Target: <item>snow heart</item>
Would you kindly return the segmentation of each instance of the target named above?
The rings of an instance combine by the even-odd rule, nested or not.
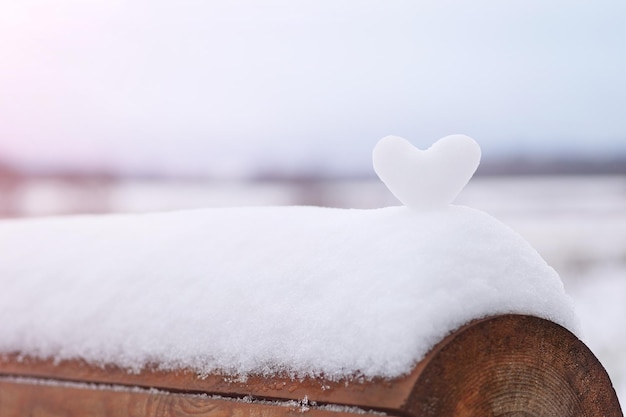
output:
[[[405,205],[411,208],[419,210],[430,210],[442,208],[448,205],[452,202],[474,174],[480,162],[481,152],[479,145],[470,137],[463,135],[450,135],[441,139],[426,150],[421,150],[415,147],[405,139],[397,136],[387,136],[380,140],[373,150],[373,163],[375,172],[392,193]]]

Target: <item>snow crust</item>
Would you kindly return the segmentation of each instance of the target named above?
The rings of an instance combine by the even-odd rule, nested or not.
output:
[[[14,352],[57,359],[82,358],[95,363],[111,363],[137,370],[150,364],[165,368],[189,367],[201,373],[216,371],[238,374],[287,372],[296,376],[323,374],[331,379],[356,375],[392,377],[404,374],[441,338],[468,320],[501,313],[524,313],[550,319],[576,332],[577,326],[571,300],[565,294],[559,277],[524,239],[489,215],[470,208],[451,205],[439,210],[419,211],[400,206],[366,211],[309,207],[266,207],[213,209],[147,214],[67,217],[0,222],[0,352]]]

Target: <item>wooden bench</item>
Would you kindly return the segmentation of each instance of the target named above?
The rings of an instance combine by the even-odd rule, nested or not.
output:
[[[115,367],[97,367],[76,359],[60,363],[12,354],[0,358],[0,416],[144,416],[279,417],[305,414],[313,417],[371,415],[383,414],[400,417],[457,416],[623,416],[619,403],[607,373],[589,349],[569,331],[547,320],[521,315],[504,315],[471,322],[444,339],[405,376],[391,380],[380,379],[331,381],[321,378],[291,379],[285,376],[268,377],[250,376],[246,379],[215,374],[201,376],[186,370],[171,372],[150,370],[134,373]]]

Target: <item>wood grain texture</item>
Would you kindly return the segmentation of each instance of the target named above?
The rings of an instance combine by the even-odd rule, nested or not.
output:
[[[607,373],[597,359],[586,346],[569,331],[549,321],[527,316],[503,316],[477,322],[444,340],[427,358],[405,409],[413,415],[422,417],[447,416],[465,417],[476,416],[578,416],[619,417],[623,416],[618,400]]]
[[[169,371],[148,370],[134,374],[113,366],[99,367],[76,360],[55,364],[51,361],[34,358],[20,358],[17,354],[0,357],[0,375],[23,376],[157,389],[177,393],[201,393],[241,398],[247,395],[262,400],[301,400],[305,397],[320,404],[333,404],[382,411],[401,416],[571,416],[597,416],[618,417],[623,416],[610,380],[602,366],[585,345],[566,329],[546,320],[521,315],[506,315],[472,322],[445,338],[406,376],[390,380],[377,379],[369,381],[332,381],[311,378],[295,381],[287,377],[251,376],[245,382],[215,374],[201,378],[189,370]],[[0,416],[4,416],[3,405],[0,401]]]
[[[214,374],[200,377],[194,372],[187,370],[168,371],[154,370],[147,370],[140,373],[133,373],[115,366],[100,367],[91,365],[79,360],[64,361],[56,365],[52,360],[43,360],[29,357],[21,358],[16,354],[0,357],[0,375],[27,376],[37,378],[49,378],[61,381],[74,381],[154,388],[165,390],[237,397],[251,396],[259,399],[278,400],[300,400],[304,398],[324,404],[337,404],[385,410],[399,409],[407,400],[418,374],[414,372],[401,378],[386,380],[381,378],[368,381],[333,381],[309,378],[301,380],[294,380],[285,376],[277,376],[273,378],[258,376],[251,376],[244,382],[232,377]]]
[[[296,404],[270,404],[229,400],[189,394],[99,388],[87,386],[83,387],[43,384],[39,382],[30,384],[25,381],[19,382],[6,381],[0,381],[0,416],[5,417],[20,417],[24,416],[41,417],[81,417],[90,416],[105,417],[132,416],[143,417],[147,416],[172,417],[297,417],[305,414],[309,417],[357,417],[361,415],[344,411],[334,411]]]

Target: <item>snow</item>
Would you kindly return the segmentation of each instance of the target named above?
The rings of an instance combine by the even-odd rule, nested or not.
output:
[[[625,405],[626,399],[626,333],[624,329],[624,317],[626,317],[626,306],[624,299],[626,292],[626,284],[624,263],[601,263],[592,267],[586,267],[584,271],[579,271],[576,281],[567,287],[575,302],[576,310],[581,322],[580,338],[598,358],[607,371],[610,377],[621,403]]]
[[[240,375],[285,372],[295,376],[323,374],[330,378],[404,375],[442,337],[470,320],[496,314],[519,313],[544,317],[577,332],[577,321],[571,300],[565,293],[560,279],[526,240],[488,214],[468,207],[449,205],[440,209],[418,210],[403,206],[364,210],[311,207],[257,207],[219,208],[156,213],[7,220],[0,223],[0,281],[0,351],[63,359],[80,358],[97,364],[112,363],[134,370],[153,364],[165,369],[187,367],[202,373],[217,371]]]
[[[470,137],[463,135],[450,135],[441,139],[426,150],[421,150],[415,147],[405,139],[395,136],[388,136],[380,140],[373,152],[373,165],[376,173],[394,195],[406,206],[416,209],[436,209],[445,207],[451,203],[471,178],[479,165],[481,154],[479,145]]]

